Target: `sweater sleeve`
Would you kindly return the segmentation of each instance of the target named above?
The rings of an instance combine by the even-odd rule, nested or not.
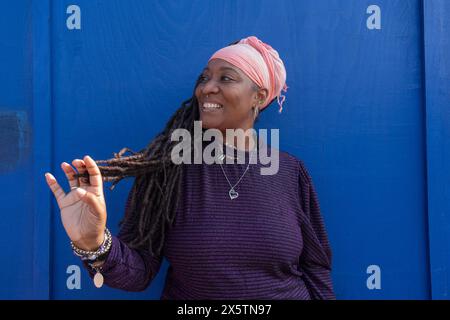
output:
[[[319,201],[310,176],[303,162],[299,160],[299,189],[301,205],[300,220],[304,246],[299,259],[299,269],[302,273],[302,277],[310,293],[311,299],[324,300],[336,300],[331,277],[331,259],[332,255],[330,246],[322,217],[320,212]]]
[[[104,263],[101,272],[104,278],[104,283],[110,287],[127,291],[144,291],[149,285],[160,269],[162,258],[161,256],[152,256],[149,251],[134,249],[127,246],[123,239],[126,239],[129,232],[130,227],[126,225],[122,225],[118,235],[112,237],[112,246]],[[125,215],[133,214],[130,207],[131,193],[130,191],[125,208]],[[91,278],[95,276],[95,272],[86,262],[82,262],[88,271]]]

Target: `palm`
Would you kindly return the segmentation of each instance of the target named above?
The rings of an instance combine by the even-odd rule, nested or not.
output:
[[[76,199],[76,197],[70,196],[70,193],[76,192],[73,190],[62,199],[61,217],[63,225],[69,237],[73,241],[78,241],[84,238],[94,238],[97,234],[102,232],[102,228],[105,224],[106,216],[102,216],[95,212],[95,209],[85,202],[80,199]],[[97,187],[88,186],[90,187],[79,187],[95,195],[98,202],[101,206],[105,206],[104,196]]]

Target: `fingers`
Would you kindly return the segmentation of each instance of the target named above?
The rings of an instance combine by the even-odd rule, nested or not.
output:
[[[49,187],[53,193],[55,197],[60,208],[61,208],[63,203],[63,199],[65,196],[65,194],[63,190],[58,183],[56,179],[52,174],[48,173],[45,174],[46,181]]]
[[[97,165],[93,159],[89,156],[85,156],[84,158],[84,162],[89,173],[89,177],[90,183],[93,186],[97,187],[102,188],[103,184],[102,181],[102,177],[99,169]]]
[[[79,174],[84,174],[87,170],[86,171],[86,166],[84,161],[79,159],[76,159],[72,161],[72,165],[76,168]],[[79,180],[79,186],[82,187],[87,187],[90,185],[89,182],[89,178],[85,177],[80,177]]]
[[[74,174],[76,174],[75,170],[69,164],[65,162],[64,161],[61,165],[61,167],[64,172],[69,183],[71,189],[78,187],[79,187],[79,180],[75,178],[74,179]]]

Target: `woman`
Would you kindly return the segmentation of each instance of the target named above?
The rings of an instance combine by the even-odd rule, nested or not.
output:
[[[75,169],[67,163],[61,163],[72,190],[66,195],[53,176],[47,172],[46,179],[58,202],[64,227],[71,241],[74,253],[81,257],[97,287],[104,281],[108,286],[130,291],[140,291],[146,289],[158,272],[164,255],[170,263],[162,299],[335,299],[331,278],[331,252],[312,181],[302,161],[284,152],[279,152],[279,169],[275,175],[260,175],[261,162],[250,162],[258,149],[257,136],[246,133],[244,139],[228,138],[226,129],[252,129],[259,112],[277,98],[281,110],[284,99],[281,92],[287,90],[285,67],[276,50],[253,36],[221,49],[212,56],[196,83],[194,95],[177,110],[161,133],[142,151],[125,157],[126,148],[109,160],[96,162],[88,156],[71,162]],[[174,164],[171,160],[171,152],[174,146],[171,136],[175,129],[185,129],[193,133],[195,120],[201,120],[203,129],[218,129],[226,138],[218,141],[224,153],[245,155],[244,162],[232,165],[212,164]],[[122,179],[131,176],[136,177],[126,205],[125,215],[118,236],[112,236],[106,227],[107,214],[102,185],[103,181],[113,181],[113,186]]]

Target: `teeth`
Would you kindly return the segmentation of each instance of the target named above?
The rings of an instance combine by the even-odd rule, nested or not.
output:
[[[207,109],[208,108],[212,108],[217,109],[222,108],[222,106],[218,104],[210,103],[204,103],[203,106],[203,108]]]

